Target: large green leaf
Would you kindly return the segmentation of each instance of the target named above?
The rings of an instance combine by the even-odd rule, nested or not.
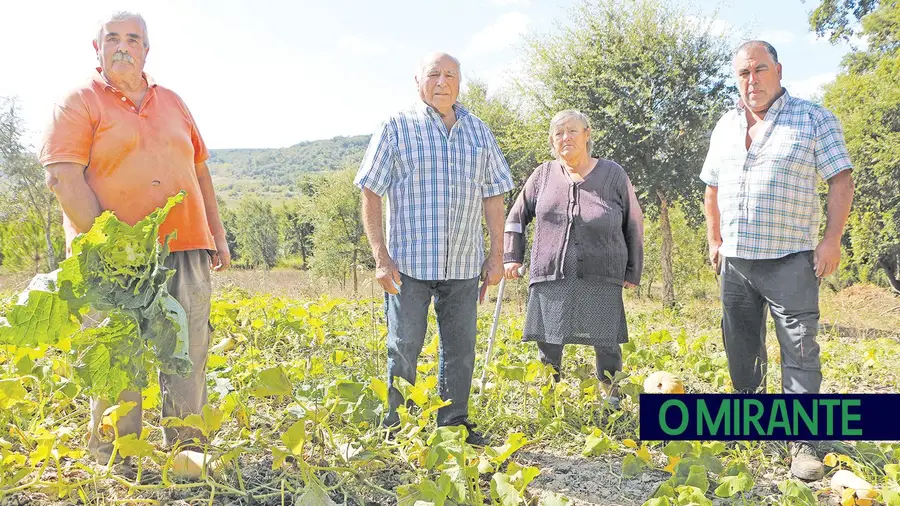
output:
[[[0,380],[0,409],[8,409],[17,404],[25,401],[27,393],[20,380],[16,379],[9,379],[7,380]]]
[[[494,500],[499,502],[503,506],[519,506],[522,501],[521,494],[511,482],[509,476],[503,473],[495,473],[491,480],[491,495]]]
[[[115,441],[115,445],[118,449],[118,453],[123,457],[143,457],[153,455],[153,446],[145,440],[138,439],[136,434],[129,434],[119,438]]]
[[[0,342],[14,345],[20,347],[35,347],[41,344],[56,344],[60,339],[71,336],[79,327],[71,318],[67,301],[59,298],[55,292],[33,287],[48,281],[49,275],[38,275],[20,298],[20,303],[14,306],[7,315],[8,327],[0,327]],[[51,283],[47,288],[51,289],[55,288],[55,283]]]
[[[281,366],[272,368],[267,369],[259,373],[257,386],[253,391],[253,395],[261,397],[274,396],[291,396],[293,388],[290,380]]]
[[[732,497],[737,494],[743,492],[748,492],[753,489],[754,482],[753,478],[746,473],[742,472],[735,476],[725,476],[720,479],[720,484],[715,490],[715,494],[720,497]]]
[[[153,365],[168,374],[186,374],[193,369],[188,353],[188,327],[184,309],[167,291],[167,284],[174,272],[165,266],[169,240],[159,241],[159,229],[173,207],[184,200],[186,193],[181,191],[132,227],[119,220],[113,211],[104,211],[94,222],[90,230],[75,237],[72,242],[72,253],[55,272],[35,276],[0,328],[0,343],[32,347],[42,344],[54,345],[63,339],[72,338],[71,352],[78,382],[91,395],[115,400],[124,389],[140,390],[148,384],[147,378]],[[84,321],[85,314],[98,321]]]
[[[281,437],[281,439],[290,452],[297,456],[302,456],[302,450],[307,436],[305,426],[306,420],[302,419],[294,423]]]

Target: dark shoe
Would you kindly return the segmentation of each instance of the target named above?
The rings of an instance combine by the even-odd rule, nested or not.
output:
[[[479,447],[484,447],[490,445],[490,440],[487,436],[472,429],[469,429],[468,435],[466,439],[466,443],[472,446]]]
[[[467,429],[468,434],[466,439],[466,443],[472,446],[481,447],[488,446],[490,443],[490,438],[474,429],[476,424],[472,422],[464,422],[463,424]]]
[[[818,481],[824,477],[824,466],[822,462],[818,457],[816,450],[811,444],[804,442],[794,442],[790,444],[791,462],[790,470],[793,475],[800,479],[808,481]]]

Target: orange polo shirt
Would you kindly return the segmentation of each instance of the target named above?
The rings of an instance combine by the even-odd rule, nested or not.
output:
[[[200,190],[195,164],[205,161],[209,155],[195,122],[186,105],[176,93],[157,84],[145,74],[149,87],[140,109],[121,92],[106,82],[98,67],[90,80],[67,94],[62,102],[55,104],[51,123],[45,134],[39,157],[42,166],[67,161],[85,166],[85,180],[98,199],[101,209],[113,211],[119,219],[132,226],[166,202],[169,197],[185,189],[187,197],[172,209],[160,229],[160,238],[174,231],[178,234],[170,243],[171,252],[198,249],[216,249],[208,224],[203,197]],[[74,227],[64,214],[67,249],[76,234]]]

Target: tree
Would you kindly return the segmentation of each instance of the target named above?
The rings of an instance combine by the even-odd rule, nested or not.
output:
[[[854,170],[856,189],[853,210],[842,242],[849,253],[845,268],[855,279],[869,282],[880,268],[894,291],[900,292],[900,86],[900,1],[884,1],[876,8],[872,8],[873,2],[858,2],[866,8],[853,12],[868,12],[861,19],[862,33],[870,42],[869,50],[852,52],[843,62],[843,70],[832,84],[826,86],[823,102],[841,121]],[[821,22],[813,14],[811,23]],[[831,3],[826,0],[819,9]]]
[[[240,260],[240,252],[237,240],[237,217],[234,211],[231,210],[222,198],[220,193],[217,193],[216,198],[221,220],[226,233],[226,242],[228,246],[232,261],[236,261]]]
[[[61,213],[54,196],[45,184],[44,170],[33,154],[29,153],[22,140],[23,122],[18,112],[18,107],[14,100],[3,100],[0,104],[0,173],[5,176],[5,181],[0,182],[5,196],[2,203],[19,222],[17,230],[37,234],[43,245],[41,253],[33,257],[36,272],[42,262],[48,271],[57,269],[59,256],[63,255],[63,250],[57,246],[62,235],[61,220]],[[33,237],[23,238],[23,242],[32,242]]]
[[[301,255],[304,269],[308,267],[309,257],[312,251],[314,227],[313,220],[313,206],[309,197],[301,196],[302,198],[288,201],[276,211],[284,256]]]
[[[353,183],[356,171],[349,169],[322,175],[316,184],[315,196],[313,200],[315,233],[313,237],[314,247],[312,268],[315,273],[346,280],[347,274],[352,276],[354,294],[358,291],[358,267],[362,266],[373,267],[368,241],[364,233],[361,211],[360,192]]]
[[[467,90],[460,95],[459,101],[474,114],[489,126],[509,166],[517,189],[521,188],[534,169],[541,163],[540,157],[547,151],[546,130],[539,122],[532,121],[521,112],[522,106],[514,102],[506,95],[499,93],[489,97],[486,83],[476,78],[468,81]],[[517,196],[516,191],[505,194],[506,208],[509,208]]]
[[[239,204],[236,214],[236,238],[243,262],[247,265],[253,267],[263,266],[266,270],[274,267],[278,259],[279,241],[277,222],[270,203],[261,200],[255,197],[245,197]]]
[[[856,34],[855,30],[851,25],[851,16],[855,18],[857,22],[878,7],[878,0],[822,0],[820,4],[811,14],[809,20],[811,29],[815,31],[819,37],[828,36],[831,43],[843,40],[848,41]]]
[[[535,108],[545,125],[557,111],[570,108],[579,109],[591,118],[596,156],[615,160],[628,171],[648,218],[658,215],[662,237],[661,260],[664,305],[675,305],[672,234],[668,213],[671,202],[677,200],[696,202],[701,200],[703,188],[698,176],[708,148],[710,134],[716,122],[732,100],[733,90],[726,84],[731,57],[726,38],[712,34],[709,27],[696,26],[684,13],[655,0],[620,2],[613,0],[595,0],[573,10],[573,25],[529,38],[529,55],[534,83],[529,87]],[[689,216],[695,224],[701,215]]]

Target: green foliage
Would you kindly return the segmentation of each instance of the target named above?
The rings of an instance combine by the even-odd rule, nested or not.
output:
[[[54,197],[45,184],[44,171],[34,155],[30,153],[22,139],[24,125],[15,100],[5,100],[0,97],[0,261],[8,271],[29,270],[35,273],[42,269],[49,271],[55,270],[64,253],[64,242],[61,224],[61,216]]]
[[[71,347],[75,374],[84,389],[94,395],[115,400],[121,391],[129,387],[139,389],[146,386],[149,372],[156,364],[164,373],[185,374],[193,367],[188,356],[187,322],[184,310],[167,289],[167,283],[175,272],[164,265],[168,252],[168,236],[162,244],[159,240],[159,227],[172,207],[182,201],[185,194],[181,192],[133,227],[121,222],[109,210],[98,217],[89,231],[73,239],[71,256],[54,272],[35,276],[27,290],[20,295],[19,302],[8,312],[6,325],[0,326],[0,343],[18,346],[35,346],[42,345]],[[82,322],[86,328],[79,332]]]
[[[683,288],[685,295],[702,299],[706,294],[704,290],[710,280],[714,279],[715,273],[709,266],[707,258],[708,245],[706,239],[705,224],[692,225],[687,217],[692,213],[685,213],[684,208],[695,207],[689,204],[674,203],[668,210],[673,240],[672,260],[674,281],[675,285]],[[661,264],[662,238],[659,219],[645,219],[644,251],[645,259],[641,291],[641,295],[650,296],[654,287],[661,279]]]
[[[0,440],[0,500],[18,498],[11,490],[45,494],[62,504],[107,502],[111,499],[167,501],[186,487],[197,501],[216,504],[239,502],[302,504],[502,504],[531,505],[572,504],[575,495],[563,489],[548,495],[548,483],[584,478],[583,466],[604,470],[600,483],[615,479],[623,496],[603,497],[609,503],[709,504],[712,499],[731,504],[800,504],[814,492],[794,485],[783,493],[762,475],[787,472],[780,454],[770,454],[768,443],[671,441],[666,444],[638,440],[639,388],[649,372],[664,368],[685,379],[688,392],[723,392],[729,387],[719,379],[728,375],[715,316],[708,317],[710,300],[695,302],[677,317],[656,308],[657,304],[630,306],[631,342],[623,346],[624,372],[615,379],[623,396],[619,411],[604,414],[597,392],[593,351],[589,346],[568,350],[563,379],[557,383],[521,339],[522,313],[503,315],[485,385],[470,398],[473,420],[494,440],[482,449],[465,444],[465,427],[435,427],[436,410],[447,403],[440,398],[437,378],[438,340],[430,339],[421,356],[416,384],[397,383],[409,403],[400,409],[400,425],[390,438],[379,426],[386,410],[384,323],[377,299],[346,300],[326,297],[298,300],[268,295],[251,296],[237,289],[216,292],[212,306],[215,351],[209,360],[210,400],[200,413],[153,422],[153,427],[192,427],[210,436],[208,474],[188,483],[174,483],[173,453],[159,445],[158,431],[147,427],[140,435],[115,437],[117,452],[135,457],[154,472],[132,482],[93,469],[81,450],[88,410],[71,381],[77,356],[41,346],[0,345],[0,424],[6,427]],[[861,386],[880,390],[898,382],[895,364],[900,358],[900,345],[894,339],[878,342],[872,368],[840,370],[837,365],[858,362],[869,342],[823,339],[823,369],[839,371],[824,378],[833,392]],[[853,460],[843,454],[834,460],[871,481],[893,502],[900,444],[856,442]],[[157,390],[150,386],[143,391],[145,419],[158,419]],[[133,406],[123,402],[103,414],[109,427]],[[492,309],[482,308],[477,321],[481,336],[491,329]],[[571,472],[560,476],[556,458],[572,461]],[[626,459],[626,477],[621,482],[612,463]],[[97,489],[84,485],[96,481],[111,484]],[[479,357],[488,343],[478,338]],[[648,487],[662,479],[666,480],[652,493]],[[220,345],[229,340],[234,348],[228,351]]]
[[[368,241],[364,233],[361,211],[360,191],[353,183],[355,171],[349,169],[324,176],[316,182],[316,193],[313,198],[314,252],[311,264],[314,273],[328,277],[344,280],[349,276],[353,279],[354,292],[358,289],[357,267],[361,265],[368,267],[373,266]]]
[[[879,0],[821,0],[820,4],[811,13],[809,19],[810,28],[820,37],[827,36],[832,43],[842,40],[849,40],[855,33],[852,23],[859,21],[866,15],[874,10],[879,4]]]
[[[277,208],[275,212],[277,217],[283,256],[288,257],[300,256],[306,268],[314,246],[313,239],[315,230],[314,221],[314,206],[311,198],[301,194],[299,198],[285,203],[282,207]]]
[[[236,239],[240,253],[241,263],[251,267],[261,267],[270,269],[276,265],[279,249],[279,241],[278,224],[271,203],[255,197],[245,197],[240,203],[236,211],[234,222]]]
[[[511,94],[501,92],[489,97],[486,83],[477,79],[468,80],[466,91],[460,95],[459,101],[489,126],[495,137],[499,146],[509,165],[517,188],[521,188],[533,171],[546,157],[548,153],[546,138],[547,126],[530,119],[527,115],[521,113],[522,105],[512,100]],[[515,190],[506,194],[505,199],[508,208],[517,196],[519,191]]]
[[[364,154],[370,135],[360,135],[305,142],[290,147],[277,149],[227,149],[211,150],[208,162],[217,190],[228,203],[239,202],[243,197],[251,194],[270,202],[287,202],[302,193],[298,180],[303,174],[340,170],[350,165],[358,165]]]
[[[852,213],[848,223],[844,246],[848,254],[841,275],[851,281],[877,281],[876,272],[880,269],[896,290],[900,291],[900,224],[900,154],[900,92],[896,85],[900,80],[900,6],[895,2],[884,2],[876,9],[863,18],[863,34],[879,42],[866,52],[857,52],[845,64],[845,70],[826,89],[823,104],[837,115],[842,124],[849,153],[854,166],[853,176],[856,188]]]
[[[61,255],[65,250],[64,234],[58,212],[53,214],[50,221],[51,233],[51,243],[54,253],[52,260],[48,255],[48,251],[44,225],[46,225],[45,217],[40,216],[26,208],[9,206],[9,211],[4,220],[0,220],[0,264],[6,272],[33,272],[53,270],[50,265],[58,265]]]
[[[625,168],[636,188],[643,208],[651,211],[657,208],[661,190],[666,199],[694,202],[700,200],[703,185],[697,178],[707,151],[710,132],[732,98],[730,89],[726,84],[731,55],[725,38],[712,35],[708,27],[698,28],[688,23],[685,12],[653,0],[622,3],[609,0],[596,0],[584,4],[573,13],[572,26],[530,38],[529,60],[534,71],[534,82],[530,88],[541,122],[547,126],[555,112],[573,107],[588,115],[592,121],[595,155],[614,160]]]

